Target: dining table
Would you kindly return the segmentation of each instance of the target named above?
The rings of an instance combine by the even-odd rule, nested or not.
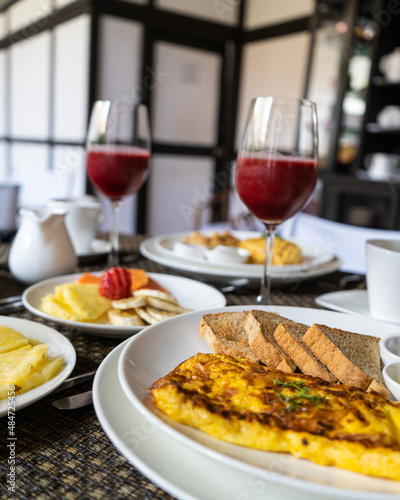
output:
[[[93,405],[73,410],[61,410],[54,407],[51,403],[62,396],[67,396],[90,390],[92,382],[87,382],[78,387],[74,387],[55,395],[50,394],[29,406],[16,411],[15,420],[16,451],[15,488],[10,494],[5,478],[9,470],[7,459],[7,417],[0,418],[0,436],[3,459],[0,463],[3,479],[0,486],[0,498],[30,499],[34,498],[97,499],[111,498],[116,499],[155,499],[164,500],[176,498],[149,479],[144,472],[128,461],[114,445],[100,423]],[[108,354],[124,341],[120,338],[110,338],[89,334],[79,328],[62,325],[33,314],[22,306],[6,313],[10,316],[44,324],[56,330],[69,339],[75,349],[77,357],[72,376],[97,369]],[[318,309],[314,299],[321,294],[338,290],[343,287],[343,278],[349,274],[339,271],[335,271],[330,274],[272,289],[273,304]],[[120,238],[122,264],[128,267],[140,268],[148,272],[179,275],[178,271],[166,267],[147,259],[140,254],[139,244],[146,239],[146,235],[130,235],[123,234]],[[11,242],[0,243],[0,299],[22,294],[29,285],[14,278],[6,265]],[[231,288],[224,293],[228,306],[256,305],[257,287]],[[105,254],[80,258],[76,272],[92,272],[104,270],[107,262]],[[354,286],[361,288],[365,287],[364,280],[355,281]],[[221,287],[221,283],[216,283],[216,288]]]

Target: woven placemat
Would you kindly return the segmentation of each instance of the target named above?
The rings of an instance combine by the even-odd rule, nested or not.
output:
[[[52,406],[51,402],[59,396],[50,396],[16,413],[17,446],[16,488],[11,496],[4,479],[0,486],[0,497],[7,498],[30,499],[34,498],[101,499],[107,498],[154,499],[166,500],[173,498],[145,477],[118,452],[102,429],[92,406],[73,411],[61,412]],[[40,322],[55,328],[69,338],[77,352],[77,362],[73,374],[78,374],[97,368],[103,360],[122,340],[85,335],[78,330],[61,327],[57,324],[32,315],[22,308],[12,315]],[[276,305],[315,307],[314,298],[321,293],[334,290],[342,273],[335,273],[330,276],[304,283],[292,283],[273,290],[273,300]],[[0,298],[22,293],[27,286],[14,279],[6,268],[0,270]],[[240,289],[226,295],[228,305],[256,305],[257,286],[251,290]],[[0,469],[4,478],[9,471],[7,463],[7,419],[3,417],[0,421],[1,454],[4,458],[0,464]],[[178,274],[140,256],[131,267],[138,267],[150,272]],[[122,237],[122,249],[125,255],[137,255],[140,237]],[[90,389],[90,383],[65,391],[65,396]],[[91,266],[87,263],[79,271],[104,269],[104,261]],[[6,262],[8,246],[4,243],[0,248],[0,262]]]

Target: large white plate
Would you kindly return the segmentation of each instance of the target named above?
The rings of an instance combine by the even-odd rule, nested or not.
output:
[[[319,296],[314,301],[319,305],[336,311],[355,314],[374,319],[370,311],[368,295],[367,290],[350,290],[346,291],[343,291],[327,293]]]
[[[400,482],[370,477],[337,468],[320,466],[309,461],[296,458],[290,455],[260,451],[238,446],[218,440],[202,432],[187,426],[179,425],[151,410],[148,389],[154,381],[168,373],[184,360],[199,352],[210,352],[209,347],[197,331],[202,315],[209,311],[200,311],[169,319],[162,324],[152,326],[126,344],[119,362],[119,377],[122,388],[134,407],[142,413],[157,429],[161,429],[185,445],[219,463],[230,466],[234,470],[246,473],[254,477],[259,477],[300,490],[337,497],[350,496],[361,500],[391,498],[396,494],[400,499]],[[288,318],[305,324],[320,323],[363,334],[388,334],[398,330],[398,326],[340,313],[314,309],[274,306],[261,309],[272,310]],[[226,311],[236,311],[247,310],[258,307],[235,306],[223,309]]]
[[[16,396],[15,400],[16,410],[19,410],[39,400],[57,388],[71,373],[76,363],[76,355],[75,350],[69,340],[60,333],[53,329],[45,325],[31,321],[18,318],[4,316],[0,316],[0,324],[10,327],[23,334],[25,337],[38,340],[43,343],[47,344],[48,348],[47,353],[49,357],[62,357],[64,361],[64,366],[59,374],[48,382],[23,394]],[[8,401],[3,399],[0,403],[0,417],[7,415],[8,411]]]
[[[193,264],[201,264],[209,266],[212,269],[218,269],[222,266],[224,268],[233,268],[238,272],[253,273],[258,276],[263,272],[263,265],[247,264],[233,264],[230,262],[216,264],[211,262],[204,258],[189,256],[179,256],[174,249],[175,243],[180,241],[191,234],[186,232],[173,233],[175,234],[159,236],[152,238],[156,250],[167,257],[178,258]],[[309,242],[291,239],[291,241],[300,247],[303,255],[303,261],[301,264],[280,266],[272,266],[272,274],[289,273],[309,270],[333,260],[335,256],[320,245],[316,245]],[[240,240],[262,237],[262,233],[247,231],[229,231],[233,236]],[[211,233],[210,231],[203,233],[205,234]]]
[[[158,249],[154,238],[143,241],[140,245],[140,252],[148,259],[170,268],[200,275],[205,279],[213,281],[233,281],[238,279],[246,279],[247,282],[254,283],[259,283],[262,273],[262,266],[243,265],[225,266],[219,266],[205,262],[191,262],[181,258],[165,254]],[[272,280],[272,285],[289,285],[297,282],[314,278],[331,273],[339,269],[341,265],[341,260],[335,257],[327,262],[322,263],[308,269],[296,270],[286,270],[286,266],[276,266],[273,271]]]
[[[266,500],[321,500],[325,495],[314,495],[309,492],[295,491],[288,487],[258,476],[235,470],[220,462],[216,462],[186,446],[175,439],[141,414],[129,401],[122,389],[118,377],[118,361],[123,348],[128,341],[126,341],[111,352],[105,359],[97,371],[93,386],[93,403],[99,421],[108,437],[124,457],[140,471],[161,488],[180,500]]]
[[[72,282],[75,282],[81,274],[72,274],[45,280],[31,286],[23,293],[22,300],[25,307],[34,314],[49,320],[66,326],[75,328],[90,334],[108,337],[125,338],[134,334],[144,329],[146,327],[133,327],[113,326],[109,324],[102,324],[88,323],[66,320],[54,317],[45,313],[40,310],[41,299],[48,293],[54,293],[54,289],[56,285]],[[225,297],[216,289],[203,283],[186,278],[162,274],[152,273],[148,273],[150,277],[155,280],[177,298],[181,306],[190,309],[201,309],[209,307],[223,307],[226,303]],[[99,275],[102,273],[92,273]]]

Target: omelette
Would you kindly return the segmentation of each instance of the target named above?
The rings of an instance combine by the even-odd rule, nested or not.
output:
[[[283,239],[275,235],[272,259],[272,264],[277,266],[301,264],[303,261],[303,256],[300,247],[292,242]],[[256,238],[243,240],[239,242],[238,247],[248,250],[250,254],[249,259],[247,263],[252,264],[263,264],[265,259],[266,237]]]
[[[156,407],[174,421],[197,428],[219,439],[235,444],[258,449],[279,452],[286,452],[322,465],[329,465],[365,474],[400,480],[400,403],[396,403],[375,392],[368,392],[346,385],[328,383],[318,378],[295,373],[287,373],[251,362],[226,355],[200,353],[185,361],[168,374],[155,382],[150,389],[150,394]]]

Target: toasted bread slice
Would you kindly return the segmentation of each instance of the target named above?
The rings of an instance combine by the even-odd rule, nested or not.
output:
[[[227,354],[236,357],[243,358],[250,361],[257,362],[258,360],[250,348],[247,334],[244,329],[243,324],[247,314],[246,312],[230,312],[228,313],[221,313],[204,315],[199,326],[199,332],[213,351],[218,354]]]
[[[310,375],[332,383],[337,382],[337,378],[330,372],[324,364],[320,362],[302,341],[302,337],[307,331],[309,327],[305,325],[293,323],[281,323],[276,329],[274,333],[274,337],[278,344],[295,363],[304,375],[305,374]]]
[[[374,390],[386,396],[389,394],[382,376],[381,367],[379,343],[380,339],[376,337],[349,332],[319,324],[314,324],[305,334],[302,339],[305,344],[321,362],[323,362],[327,367],[342,383],[366,390]]]
[[[244,324],[244,328],[248,336],[249,344],[251,349],[258,359],[267,366],[281,370],[290,373],[295,371],[297,367],[295,363],[279,346],[274,337],[274,332],[281,322],[287,322],[292,323],[292,321],[275,313],[259,310],[253,310],[247,314]]]

